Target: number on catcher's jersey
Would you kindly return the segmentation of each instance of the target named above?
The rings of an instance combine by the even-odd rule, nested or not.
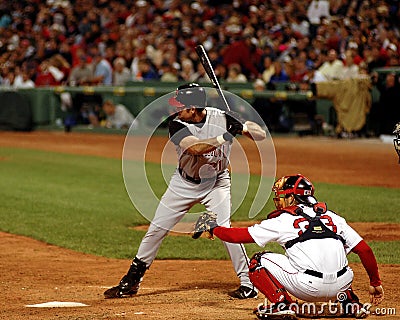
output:
[[[304,217],[300,217],[293,222],[293,226],[295,229],[299,229],[298,234],[299,236],[303,234],[309,227],[310,223],[308,219]],[[324,225],[328,227],[335,233],[337,232],[337,227],[333,222],[332,218],[328,215],[321,215],[320,218],[321,222],[325,224]]]

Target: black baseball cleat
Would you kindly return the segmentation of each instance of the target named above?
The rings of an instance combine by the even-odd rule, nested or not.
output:
[[[232,297],[235,298],[240,299],[257,298],[257,291],[253,288],[248,287],[243,285],[241,285],[238,289],[228,294]]]
[[[136,286],[127,291],[125,291],[119,285],[106,290],[104,293],[104,297],[107,299],[120,298],[136,295],[139,289],[139,284],[136,285]]]
[[[106,290],[104,293],[105,298],[108,299],[117,298],[121,298],[125,296],[131,296],[137,294],[142,279],[147,268],[145,263],[139,259],[135,257],[133,261],[127,274],[123,276],[118,285]]]

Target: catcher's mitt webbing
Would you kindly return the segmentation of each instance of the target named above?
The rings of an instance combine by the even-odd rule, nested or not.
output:
[[[200,216],[196,222],[193,235],[192,236],[193,239],[197,239],[204,233],[208,238],[213,239],[213,229],[218,226],[216,221],[217,217],[215,213],[211,212],[207,212],[200,215]]]

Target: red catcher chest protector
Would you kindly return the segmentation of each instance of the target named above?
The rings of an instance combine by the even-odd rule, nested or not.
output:
[[[299,235],[299,237],[290,240],[285,243],[285,248],[287,249],[293,246],[294,244],[312,239],[318,239],[331,238],[342,241],[343,245],[346,241],[339,235],[335,232],[329,229],[321,220],[321,218],[324,218],[327,211],[326,203],[319,202],[312,205],[313,210],[316,214],[315,217],[311,217],[305,213],[300,206],[295,206],[286,208],[282,211],[286,211],[294,215],[298,215],[304,217],[309,223],[307,230]]]

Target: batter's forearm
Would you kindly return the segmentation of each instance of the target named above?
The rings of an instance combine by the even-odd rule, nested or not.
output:
[[[245,124],[245,129],[242,134],[256,141],[260,141],[265,139],[266,137],[266,132],[257,124],[251,121],[246,121]]]
[[[216,138],[209,138],[211,139],[198,140],[200,141],[196,143],[189,146],[184,151],[194,155],[199,155],[203,154],[208,153],[214,150],[220,145],[221,145],[217,140]]]
[[[185,150],[187,153],[195,155],[200,155],[208,153],[215,150],[216,148],[220,146],[227,141],[222,137],[222,135],[217,137],[205,139],[200,140],[196,138],[196,140],[192,139],[186,139],[186,138],[181,141],[181,148]]]

